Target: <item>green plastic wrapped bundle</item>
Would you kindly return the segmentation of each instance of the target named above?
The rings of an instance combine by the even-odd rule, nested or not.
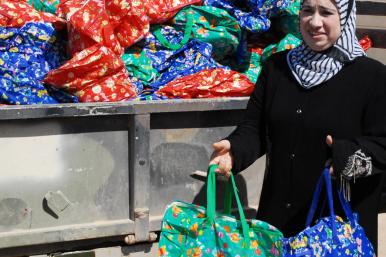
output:
[[[261,72],[264,61],[273,54],[277,52],[284,51],[297,47],[301,43],[300,39],[291,34],[287,34],[284,38],[277,43],[269,45],[263,49],[257,47],[248,49],[250,54],[249,57],[249,67],[245,70],[239,72],[245,75],[249,78],[251,82],[256,83],[257,80]]]
[[[247,69],[247,70],[240,72],[243,74],[247,76],[252,83],[256,83],[257,80],[260,74],[262,69],[262,65],[261,60],[263,49],[259,48],[252,48],[254,49],[249,49],[250,53],[249,62],[249,66]]]
[[[190,22],[192,23],[192,36],[200,41],[212,44],[213,48],[213,57],[218,61],[222,60],[231,55],[235,54],[241,38],[241,29],[236,19],[230,15],[224,10],[219,8],[208,6],[195,6],[191,5],[178,12],[172,20],[171,25],[177,30],[182,31],[186,28],[186,24]]]
[[[128,48],[125,52],[125,54],[121,57],[127,69],[131,75],[139,79],[145,86],[150,84],[158,75],[158,71],[153,67],[150,59],[146,56],[145,52],[139,47],[133,46],[135,47]]]
[[[280,12],[280,15],[297,16],[299,15],[300,8],[301,4],[301,0],[291,0],[288,5],[284,10]]]
[[[57,5],[59,4],[59,0],[28,0],[28,4],[32,5],[36,10],[44,12],[47,12],[55,14]]]
[[[264,50],[262,54],[262,62],[264,62],[268,57],[277,52],[279,52],[292,49],[296,47],[301,44],[302,41],[298,38],[295,36],[291,34],[287,34],[285,37],[276,44],[272,44],[264,48]]]

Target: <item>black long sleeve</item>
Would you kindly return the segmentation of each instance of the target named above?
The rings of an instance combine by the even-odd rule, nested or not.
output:
[[[334,139],[333,146],[333,163],[334,169],[338,174],[342,174],[344,178],[351,180],[381,173],[386,169],[386,69],[383,67],[376,68],[372,75],[378,82],[374,85],[366,98],[368,103],[363,112],[362,125],[363,134],[357,137],[350,139]]]
[[[266,134],[266,127],[264,114],[266,78],[267,74],[264,68],[261,73],[258,81],[255,86],[254,90],[248,102],[243,121],[237,127],[226,139],[230,141],[231,145],[231,151],[234,157],[233,172],[237,173],[245,169],[253,163],[256,159],[265,154],[266,148],[266,144],[265,140]]]

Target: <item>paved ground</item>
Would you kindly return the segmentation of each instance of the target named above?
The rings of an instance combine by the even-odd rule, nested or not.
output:
[[[384,214],[379,214],[378,219],[379,224],[378,225],[379,230],[378,237],[378,257],[386,257],[386,213],[382,213]]]

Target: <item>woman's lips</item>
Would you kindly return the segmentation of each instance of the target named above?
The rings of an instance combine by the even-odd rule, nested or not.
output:
[[[324,33],[316,32],[309,32],[310,36],[315,39],[317,39],[322,38],[325,34]]]

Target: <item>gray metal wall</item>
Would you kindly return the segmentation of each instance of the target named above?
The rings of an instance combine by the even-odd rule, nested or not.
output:
[[[212,150],[211,144],[229,134],[242,117],[247,99],[243,98],[228,99],[179,101],[151,103],[129,103],[3,107],[0,111],[0,161],[1,165],[0,190],[0,256],[10,256],[24,254],[42,254],[90,247],[92,239],[101,243],[117,238],[123,243],[124,236],[131,243],[155,240],[153,232],[159,231],[165,206],[175,200],[205,204],[204,177],[191,174],[197,170],[206,171]],[[248,216],[253,216],[258,202],[264,167],[264,158],[236,179]],[[220,181],[219,199],[221,203],[222,185]]]

